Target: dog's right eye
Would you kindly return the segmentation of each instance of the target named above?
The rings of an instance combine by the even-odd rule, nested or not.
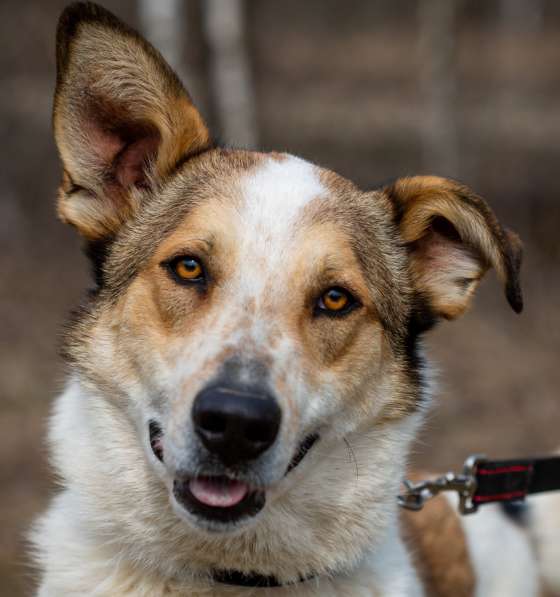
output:
[[[324,314],[332,317],[345,315],[359,305],[358,301],[354,298],[350,292],[341,287],[331,287],[324,292],[318,299],[315,310],[316,314]]]
[[[194,283],[203,282],[205,279],[204,269],[200,261],[192,256],[179,256],[164,264],[178,283]]]

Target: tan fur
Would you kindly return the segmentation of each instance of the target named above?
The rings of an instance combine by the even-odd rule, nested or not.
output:
[[[475,573],[470,558],[466,538],[457,513],[443,496],[439,496],[426,504],[421,512],[402,511],[401,518],[403,533],[421,577],[425,584],[427,594],[431,597],[475,597]],[[427,475],[422,478],[429,478],[434,475]]]

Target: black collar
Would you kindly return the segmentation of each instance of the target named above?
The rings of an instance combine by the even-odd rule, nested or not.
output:
[[[272,588],[283,587],[293,585],[313,579],[316,575],[310,575],[306,577],[300,577],[299,580],[287,583],[282,583],[274,576],[267,576],[256,573],[251,573],[247,574],[236,570],[215,570],[212,574],[213,580],[218,583],[236,586],[258,588]]]

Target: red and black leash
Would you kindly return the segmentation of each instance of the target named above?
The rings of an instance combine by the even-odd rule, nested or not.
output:
[[[465,463],[463,473],[458,475],[450,473],[436,479],[423,481],[418,483],[404,482],[406,491],[398,497],[400,506],[412,510],[420,510],[428,499],[444,491],[456,491],[459,496],[459,508],[462,514],[474,513],[482,504],[501,502],[505,503],[522,501],[529,495],[544,492],[560,490],[560,456],[513,460],[490,460],[483,456],[475,455],[469,457]]]
[[[505,502],[522,500],[528,495],[549,491],[560,490],[560,457],[497,461],[480,461],[476,471],[476,479],[477,487],[472,499],[475,504],[479,505],[494,502]]]

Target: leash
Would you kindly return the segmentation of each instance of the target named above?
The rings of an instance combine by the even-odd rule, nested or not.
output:
[[[435,479],[414,483],[408,480],[404,480],[405,492],[397,497],[399,505],[405,509],[417,511],[422,509],[426,501],[445,491],[455,491],[459,497],[459,510],[461,514],[470,514],[476,512],[481,505],[498,502],[505,503],[523,501],[527,495],[550,491],[560,490],[560,456],[528,459],[492,461],[481,455],[471,455],[465,462],[462,474],[448,473]]]

